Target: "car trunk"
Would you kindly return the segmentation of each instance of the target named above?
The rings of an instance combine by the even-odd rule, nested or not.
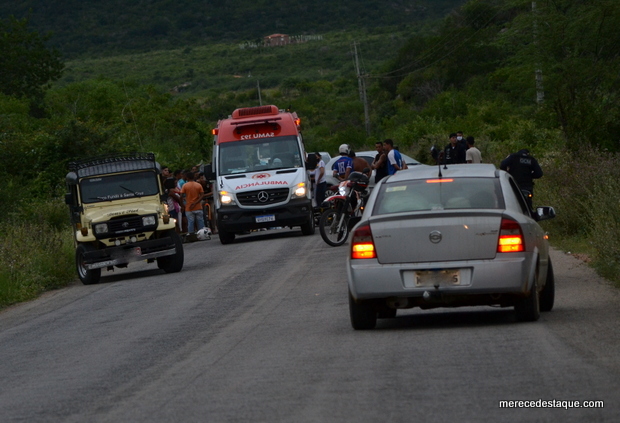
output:
[[[501,211],[490,211],[486,213],[461,211],[445,211],[429,213],[425,212],[413,213],[406,216],[401,215],[379,216],[369,219],[378,259],[381,264],[400,263],[450,261],[475,260],[493,259],[496,254],[502,216]]]

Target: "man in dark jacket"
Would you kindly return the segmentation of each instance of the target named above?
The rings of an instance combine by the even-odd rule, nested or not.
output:
[[[520,189],[528,191],[533,196],[534,180],[543,177],[543,171],[535,158],[529,154],[529,150],[523,149],[506,157],[500,164],[500,169],[504,170],[511,174],[515,179]],[[532,200],[530,196],[526,199],[531,210],[532,206]]]
[[[450,143],[444,148],[443,155],[443,164],[457,164],[466,163],[466,151],[464,147],[458,142],[456,133],[452,133],[450,136]]]

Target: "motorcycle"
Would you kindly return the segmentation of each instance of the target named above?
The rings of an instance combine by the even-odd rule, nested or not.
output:
[[[360,220],[368,194],[367,190],[369,183],[369,178],[366,174],[358,172],[352,172],[347,180],[342,182],[337,186],[331,188],[337,193],[330,196],[323,202],[322,207],[324,209],[319,221],[319,229],[321,236],[326,243],[331,246],[339,246],[344,244],[347,240],[350,229]]]

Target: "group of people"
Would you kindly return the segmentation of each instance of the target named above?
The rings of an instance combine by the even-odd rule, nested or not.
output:
[[[384,178],[408,167],[391,138],[375,143],[377,153],[369,169],[365,160],[357,157],[347,144],[340,145],[339,150],[340,157],[334,163],[331,170],[333,176],[342,181],[347,179],[352,171],[357,171],[361,172],[375,170],[375,184]],[[501,162],[500,169],[507,171],[514,177],[520,188],[526,192],[526,199],[531,209],[534,184],[533,180],[542,177],[543,173],[536,159],[531,155],[527,149],[523,149],[508,156]],[[480,151],[475,145],[475,140],[472,135],[465,138],[462,131],[458,131],[449,135],[450,142],[443,150],[440,156],[440,161],[444,164],[482,163],[482,156]],[[318,207],[324,201],[326,188],[325,173],[325,164],[321,158],[320,153],[316,152],[316,169],[313,173],[316,183],[316,203]]]
[[[482,163],[481,153],[478,148],[475,147],[475,140],[473,136],[464,137],[462,131],[457,131],[459,132],[449,134],[449,144],[444,148],[442,156],[442,162],[445,164]]]
[[[334,177],[341,181],[347,180],[351,172],[353,171],[370,173],[371,170],[375,170],[375,182],[377,182],[386,176],[395,174],[396,172],[407,168],[407,164],[391,139],[387,139],[383,142],[379,141],[374,145],[377,153],[370,167],[364,159],[357,157],[347,144],[340,145],[339,150],[340,158],[333,163],[331,171]]]
[[[204,173],[200,172],[198,166],[194,166],[189,170],[176,170],[171,173],[169,167],[163,165],[161,174],[164,188],[167,198],[168,214],[177,221],[177,232],[183,234],[194,234],[206,227],[209,228],[209,232],[217,232],[213,220],[213,195],[211,185],[205,177]],[[205,215],[207,220],[205,225]]]

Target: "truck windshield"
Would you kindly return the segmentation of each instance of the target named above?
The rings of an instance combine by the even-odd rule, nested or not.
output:
[[[139,172],[104,176],[100,176],[85,178],[80,181],[80,190],[82,203],[89,203],[104,202],[159,194],[158,175],[152,171],[143,171]]]
[[[219,146],[219,161],[218,163],[220,175],[225,175],[255,171],[269,170],[289,168],[298,168],[304,166],[298,141],[296,136],[284,136],[264,139],[235,141],[222,143]]]

